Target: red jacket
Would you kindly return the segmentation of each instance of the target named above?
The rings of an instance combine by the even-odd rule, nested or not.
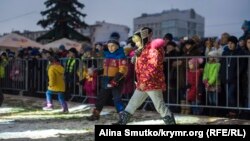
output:
[[[140,56],[138,57],[137,58],[135,66],[136,75],[137,79],[137,88],[139,88],[140,84],[144,84],[146,85],[144,91],[155,90],[160,89],[165,90],[166,88],[165,79],[163,71],[164,50],[164,48],[163,47],[165,43],[165,41],[161,39],[155,39],[147,44],[144,48]]]
[[[187,95],[188,101],[196,101],[196,95],[199,100],[198,94],[199,92],[199,88],[198,90],[200,83],[199,85],[199,80],[201,76],[202,72],[202,71],[198,69],[199,70],[193,71],[188,71],[187,74],[187,81],[189,85],[189,90],[188,88]]]

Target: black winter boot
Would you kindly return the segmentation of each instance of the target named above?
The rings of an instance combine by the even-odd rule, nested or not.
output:
[[[2,105],[4,98],[4,96],[1,89],[0,90],[0,107]]]
[[[119,118],[118,122],[112,124],[115,125],[126,125],[130,119],[132,115],[126,111],[123,111],[119,113]]]
[[[99,120],[100,116],[100,111],[96,109],[94,109],[92,115],[88,117],[87,116],[87,120],[92,121]]]
[[[62,113],[68,113],[69,112],[67,103],[65,102],[63,102],[62,105]]]
[[[163,118],[164,123],[167,125],[175,125],[176,124],[175,119],[173,113],[171,113],[171,116],[168,115]]]

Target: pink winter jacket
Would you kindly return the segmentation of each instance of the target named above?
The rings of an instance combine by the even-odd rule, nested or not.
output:
[[[144,90],[145,91],[161,89],[164,90],[166,89],[165,79],[163,71],[164,50],[163,48],[165,41],[161,39],[155,39],[147,44],[143,50],[140,56],[138,57],[137,58],[135,66],[136,75],[137,79],[137,88],[139,88],[140,84],[145,84],[146,86]]]

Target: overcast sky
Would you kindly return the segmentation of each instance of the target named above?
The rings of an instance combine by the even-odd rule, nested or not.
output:
[[[243,34],[243,31],[241,30],[241,26],[244,20],[250,20],[250,0],[78,0],[86,5],[82,12],[87,14],[85,21],[89,24],[93,24],[97,21],[105,21],[111,23],[126,25],[131,28],[131,32],[133,29],[133,18],[138,17],[143,13],[159,13],[165,10],[169,10],[172,8],[177,8],[181,10],[184,10],[192,8],[199,14],[205,18],[205,36],[219,36],[223,32],[227,32],[234,35],[239,36]],[[21,30],[19,31],[28,30],[33,31],[42,30],[42,28],[36,24],[38,20],[42,19],[40,12],[46,9],[44,3],[47,0],[0,0],[0,34],[6,33],[10,32],[14,30]]]

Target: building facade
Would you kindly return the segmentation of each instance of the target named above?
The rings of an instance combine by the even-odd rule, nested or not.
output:
[[[99,42],[107,42],[110,38],[111,35],[114,34],[114,33],[119,35],[120,37],[119,41],[126,41],[128,38],[129,32],[130,30],[128,26],[116,24],[110,23],[104,22],[97,22],[93,25],[89,25],[88,27],[84,29],[85,28],[74,29],[85,36],[89,37],[91,39],[91,43],[93,44]],[[49,31],[28,31],[26,30],[22,33],[18,31],[15,31],[19,33],[17,34],[20,34],[32,40],[36,41],[37,38],[43,35]],[[45,41],[40,43],[44,44],[49,43]]]
[[[129,33],[130,30],[128,26],[116,24],[110,23],[104,22],[106,21],[100,22],[99,21],[95,23],[97,24],[91,25],[85,29],[78,29],[78,33],[79,32],[84,35],[90,37],[92,43],[103,42],[105,42],[109,40],[111,35],[114,33],[118,33],[120,37],[119,41],[126,41],[128,37]]]
[[[196,13],[193,9],[185,10],[171,9],[173,10],[165,11],[161,12],[163,13],[149,14],[142,14],[140,17],[134,18],[133,25],[134,23],[134,31],[135,31],[142,27],[146,26],[152,28],[154,32],[153,37],[154,38],[161,38],[167,33],[171,33],[174,37],[179,38],[187,36],[190,37],[194,35],[199,35],[200,37],[204,37],[204,30],[205,18],[200,15]]]
[[[22,35],[34,41],[36,41],[37,38],[47,33],[48,31],[45,30],[41,31],[32,31],[24,30],[24,32],[20,33]],[[44,43],[48,43],[44,41],[45,42],[40,42],[44,44]]]

